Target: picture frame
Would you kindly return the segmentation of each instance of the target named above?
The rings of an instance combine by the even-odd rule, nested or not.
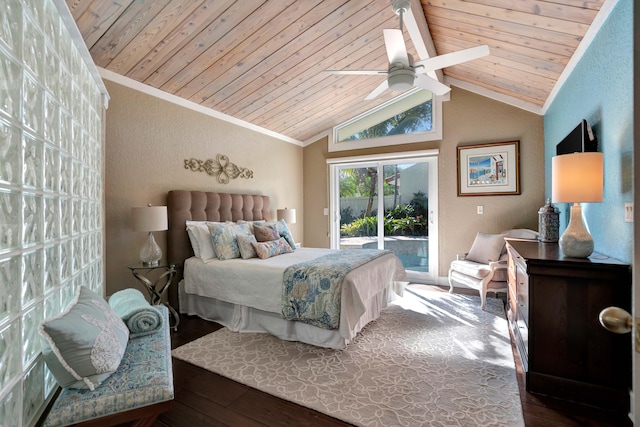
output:
[[[457,196],[481,196],[520,195],[519,140],[463,146],[457,146]]]

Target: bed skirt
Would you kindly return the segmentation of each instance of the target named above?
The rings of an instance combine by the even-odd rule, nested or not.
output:
[[[229,303],[215,299],[184,292],[184,282],[180,281],[178,288],[180,313],[197,316],[206,320],[213,321],[222,325],[233,331],[238,332],[269,333],[281,339],[291,341],[298,341],[317,346],[336,349],[344,349],[348,344],[365,325],[379,317],[381,311],[386,307],[388,302],[401,295],[405,283],[397,282],[392,291],[385,289],[372,297],[366,302],[367,308],[365,313],[350,331],[322,329],[302,322],[286,320],[282,318],[281,314],[269,312],[245,306]]]

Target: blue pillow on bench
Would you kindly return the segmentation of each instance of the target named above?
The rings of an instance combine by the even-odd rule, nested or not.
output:
[[[49,369],[62,387],[85,389],[93,390],[118,369],[125,351],[129,337],[129,331],[126,325],[101,296],[85,287],[79,287],[74,300],[64,312],[57,316],[45,320],[40,324],[39,331],[45,340],[42,353]]]

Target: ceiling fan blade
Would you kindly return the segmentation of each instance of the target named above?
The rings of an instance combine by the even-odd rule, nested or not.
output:
[[[413,63],[414,68],[423,67],[424,70],[417,69],[416,71],[422,73],[433,70],[437,70],[489,55],[490,51],[488,45],[483,45],[475,47],[441,55]]]
[[[418,87],[429,91],[438,96],[444,95],[450,91],[450,88],[446,85],[440,82],[425,75],[421,74],[416,74],[416,79],[414,85]]]
[[[382,82],[382,83],[373,90],[365,99],[366,100],[370,100],[376,97],[386,90],[388,87],[388,83],[386,79]]]
[[[389,72],[385,70],[324,70],[324,72],[329,74],[344,75],[385,75]]]
[[[384,38],[388,59],[390,64],[401,63],[405,66],[409,66],[409,60],[402,31],[398,29],[384,29]]]

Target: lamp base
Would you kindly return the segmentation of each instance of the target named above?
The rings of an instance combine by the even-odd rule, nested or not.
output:
[[[155,240],[152,232],[149,232],[147,241],[141,249],[139,254],[141,262],[145,266],[155,266],[159,264],[159,261],[162,257],[162,250],[157,244]]]
[[[594,242],[583,221],[581,206],[577,203],[571,206],[569,225],[560,238],[559,243],[561,249],[565,256],[576,258],[586,258],[590,256],[594,249]]]

